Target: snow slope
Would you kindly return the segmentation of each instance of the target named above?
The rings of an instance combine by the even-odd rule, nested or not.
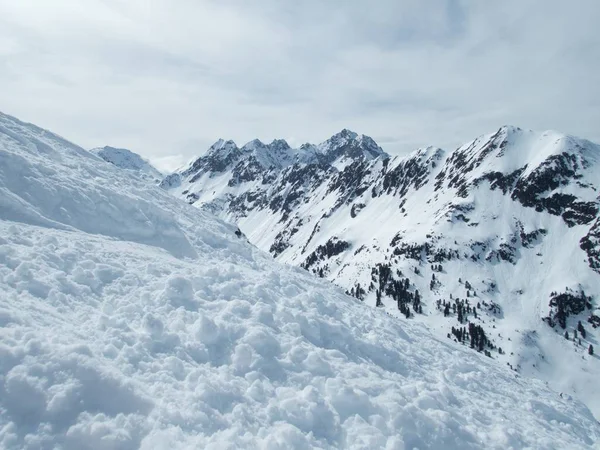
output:
[[[91,149],[90,151],[106,161],[116,166],[121,168],[138,172],[141,176],[145,176],[154,181],[160,181],[164,178],[164,174],[157,170],[151,163],[144,159],[139,155],[126,149],[115,148],[108,146]]]
[[[600,426],[582,403],[550,390],[544,383],[524,378],[451,341],[437,339],[420,324],[401,321],[344,294],[337,287],[298,268],[283,266],[248,243],[233,227],[179,201],[133,175],[123,177],[123,172],[59,137],[5,115],[0,116],[0,447],[9,449],[300,448],[590,448],[600,437]]]
[[[424,323],[439,337],[463,342],[469,348],[474,334],[469,332],[469,323],[480,327],[485,335],[483,347],[472,345],[502,365],[549,382],[554,389],[577,396],[600,417],[599,358],[588,354],[589,345],[600,349],[598,298],[600,291],[600,164],[600,145],[556,132],[535,132],[505,125],[495,132],[477,138],[450,152],[430,146],[403,157],[388,157],[371,139],[346,130],[314,148],[317,153],[334,156],[259,170],[244,178],[235,177],[245,161],[225,161],[215,153],[210,164],[203,157],[177,176],[177,185],[161,184],[171,193],[238,225],[252,243],[273,255],[278,261],[302,267],[332,281],[372,306],[377,305],[393,315]],[[461,340],[455,333],[458,328],[466,330]],[[577,329],[580,321],[586,335]]]

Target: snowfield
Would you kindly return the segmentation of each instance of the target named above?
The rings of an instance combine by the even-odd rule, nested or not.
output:
[[[600,436],[600,426],[583,403],[553,391],[540,381],[521,377],[480,354],[430,333],[424,325],[400,320],[344,294],[341,289],[298,268],[281,265],[236,234],[236,228],[180,201],[133,173],[122,171],[56,135],[0,114],[0,448],[12,449],[349,448],[426,449],[591,448]]]

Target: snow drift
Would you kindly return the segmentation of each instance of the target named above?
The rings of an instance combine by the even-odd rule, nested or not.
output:
[[[282,266],[249,244],[234,228],[174,198],[129,173],[122,172],[59,137],[7,116],[1,116],[0,146],[0,447],[10,449],[291,448],[589,448],[600,437],[600,427],[583,404],[550,390],[544,383],[523,378],[448,340],[439,340],[421,325],[400,321],[347,296],[335,286],[298,268]]]

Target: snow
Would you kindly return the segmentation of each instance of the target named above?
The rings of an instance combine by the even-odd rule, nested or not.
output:
[[[8,449],[303,448],[589,448],[599,439],[600,427],[588,409],[578,401],[550,390],[543,382],[523,378],[476,353],[435,337],[420,324],[403,322],[344,295],[340,289],[297,268],[281,265],[234,233],[236,229],[172,197],[131,173],[124,173],[68,142],[2,114],[0,124],[0,447]]]
[[[564,330],[554,331],[540,319],[547,315],[549,294],[553,291],[561,292],[567,287],[583,290],[596,298],[600,289],[600,279],[589,267],[578,242],[587,231],[584,226],[568,227],[561,218],[526,208],[497,191],[481,186],[464,199],[458,198],[452,190],[434,191],[434,178],[444,165],[438,164],[429,177],[430,182],[412,195],[408,195],[404,213],[398,209],[399,198],[387,196],[373,199],[369,190],[355,201],[367,204],[356,218],[349,219],[349,206],[336,211],[320,223],[320,231],[304,249],[312,223],[293,236],[295,244],[278,256],[279,261],[300,265],[309,253],[333,236],[339,236],[353,245],[347,253],[327,262],[331,270],[327,277],[348,290],[358,282],[363,286],[370,284],[370,268],[379,263],[391,263],[394,270],[399,269],[411,276],[411,281],[426,298],[429,306],[424,315],[416,315],[415,319],[426,324],[441,338],[447,335],[450,324],[434,306],[436,299],[465,298],[465,287],[456,280],[469,280],[478,292],[478,300],[491,300],[502,306],[502,317],[485,317],[478,322],[504,351],[505,355],[494,355],[499,363],[512,365],[523,374],[547,381],[554,389],[574,395],[586,404],[600,418],[600,392],[595,386],[600,367],[599,358],[587,356],[587,347],[591,342],[596,347],[600,334],[587,325],[588,312],[569,319],[568,326],[571,334],[579,319],[587,326],[588,338],[581,346],[563,338]],[[390,242],[398,231],[402,231],[404,242],[421,244],[429,240],[426,235],[439,236],[436,247],[468,252],[473,242],[483,242],[490,247],[484,257],[518,232],[518,223],[525,224],[527,232],[543,228],[549,234],[531,248],[518,248],[518,259],[514,265],[506,262],[487,263],[465,260],[443,261],[444,273],[434,273],[444,286],[432,292],[428,286],[433,273],[426,264],[420,268],[421,276],[412,276],[413,269],[421,263],[408,259],[395,260],[387,251]],[[566,151],[565,143],[573,139],[555,132],[536,133],[511,128],[502,128],[501,132],[512,132],[513,145],[507,145],[501,158],[495,154],[489,155],[480,168],[469,175],[473,180],[490,170],[512,171],[527,164],[530,171],[550,156]],[[270,223],[272,234],[266,235],[255,230],[258,219],[251,215],[239,221],[240,227],[260,248],[268,249],[278,231],[278,216]],[[321,217],[329,211],[336,197],[334,192],[323,198],[324,189],[314,193],[320,200],[302,207],[297,214],[307,223],[309,217]],[[469,218],[480,226],[472,226],[457,220],[448,221],[447,208],[451,204],[460,204],[475,208]],[[598,192],[567,186],[562,192],[573,192],[584,200],[595,200]],[[597,166],[586,169],[584,180],[594,186],[600,186]],[[488,135],[462,148],[474,147],[475,156],[492,135]],[[581,145],[587,159],[599,154],[597,145]],[[390,314],[400,315],[394,301],[384,299],[385,308]],[[417,158],[440,154],[430,149],[415,152]],[[370,250],[357,257],[353,251],[365,244]],[[498,286],[495,292],[483,292],[491,280]],[[366,301],[375,306],[375,296],[373,292]],[[389,165],[398,164],[402,159],[398,158]]]
[[[95,148],[90,151],[106,161],[116,166],[121,168],[138,172],[140,175],[145,176],[154,181],[161,181],[165,175],[158,171],[151,163],[144,159],[139,155],[129,150],[105,146],[106,147]]]
[[[590,343],[597,349],[600,333],[586,322],[591,312],[599,316],[598,301],[600,278],[590,267],[579,242],[593,224],[568,226],[561,217],[523,205],[498,189],[492,190],[489,182],[475,182],[493,171],[508,175],[521,168],[526,178],[549,158],[567,153],[578,168],[576,178],[543,195],[572,194],[579,200],[598,204],[600,145],[554,131],[537,132],[506,125],[450,152],[428,146],[406,156],[390,158],[385,167],[381,157],[371,160],[367,171],[344,185],[337,176],[353,169],[352,158],[341,157],[331,162],[332,172],[315,181],[294,177],[292,182],[285,181],[291,168],[272,174],[275,182],[264,184],[260,175],[255,181],[229,187],[230,171],[216,175],[206,172],[196,180],[172,191],[176,196],[185,189],[198,195],[195,206],[215,212],[222,218],[236,223],[251,242],[264,251],[270,251],[279,239],[286,244],[275,256],[279,262],[297,266],[303,264],[311,253],[334,237],[349,242],[350,249],[320,263],[326,278],[348,291],[358,283],[365,288],[372,282],[372,269],[378,264],[389,264],[393,272],[399,270],[424,297],[424,314],[415,314],[409,320],[424,323],[439,339],[446,339],[452,326],[459,326],[456,317],[446,318],[435,306],[436,300],[466,298],[465,279],[471,283],[477,293],[476,302],[493,302],[502,309],[498,314],[483,311],[474,322],[483,327],[487,335],[503,352],[494,351],[493,358],[498,365],[514,368],[518,373],[544,380],[556,391],[574,396],[584,403],[600,418],[600,390],[596,389],[600,358],[586,354]],[[595,297],[593,310],[569,317],[567,325],[570,335],[580,320],[585,326],[588,336],[580,343],[563,339],[564,330],[551,328],[541,319],[548,315],[550,292],[563,292],[566,287]],[[391,242],[400,233],[403,243],[421,245],[428,242],[434,248],[458,252],[459,257],[443,263],[443,272],[431,271],[428,261],[395,256]],[[423,185],[417,189],[411,184],[405,194],[389,193],[383,188],[382,174],[401,168],[400,177],[408,177],[418,169],[425,168]],[[357,133],[345,130],[318,146],[304,145],[300,149],[322,154],[338,150],[348,143],[362,139]],[[436,189],[437,178],[457,151],[465,154],[465,165],[447,176],[440,189]],[[289,211],[274,209],[269,202],[278,196],[299,198]],[[514,262],[503,261],[496,255],[503,245],[510,245],[516,237]],[[519,234],[542,229],[547,233],[528,246],[521,245]],[[456,175],[471,187],[462,197],[447,182]],[[383,307],[388,314],[399,316],[397,304],[389,298],[383,298]],[[244,197],[248,192],[255,198],[264,193],[265,201],[257,206]],[[376,296],[374,288],[365,298],[365,303],[375,306]],[[244,210],[231,208],[232,200],[243,199]],[[350,195],[362,185],[368,188],[354,199]],[[441,285],[432,290],[429,285],[434,274]],[[360,213],[352,215],[352,207],[361,205]]]
[[[72,145],[63,145],[59,140],[53,148],[53,141],[43,134],[35,133],[35,138],[26,144],[0,133],[0,145],[4,149],[0,156],[0,203],[4,219],[35,224],[58,229],[77,229],[89,233],[110,235],[118,238],[161,247],[178,256],[195,257],[196,253],[178,222],[160,204],[161,199],[155,196],[156,189],[144,179],[125,176],[123,171],[119,171],[82,149]],[[7,120],[4,116],[2,121],[1,128]],[[171,201],[163,195],[162,201]],[[106,177],[112,174],[108,183]],[[120,177],[114,175],[116,170]]]
[[[0,442],[3,448],[162,448],[290,447],[405,448],[523,448],[586,448],[598,437],[598,424],[579,402],[560,398],[541,383],[528,381],[496,366],[475,354],[439,341],[419,327],[407,325],[351,300],[332,287],[294,269],[281,267],[247,245],[224,237],[217,247],[205,246],[202,260],[180,260],[159,249],[91,235],[1,221],[0,230],[5,239],[1,277],[5,293],[0,302],[2,314]]]

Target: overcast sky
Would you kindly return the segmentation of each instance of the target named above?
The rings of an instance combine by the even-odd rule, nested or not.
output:
[[[106,145],[129,148],[152,160],[160,169],[170,170],[202,152],[219,137],[232,138],[240,145],[256,137],[264,141],[285,137],[292,145],[321,141],[345,127],[371,136],[389,153],[404,153],[428,144],[450,149],[506,123],[539,130],[556,129],[600,142],[600,0],[506,0],[500,1],[450,0],[288,0],[0,0],[0,111],[51,130],[87,148]]]

